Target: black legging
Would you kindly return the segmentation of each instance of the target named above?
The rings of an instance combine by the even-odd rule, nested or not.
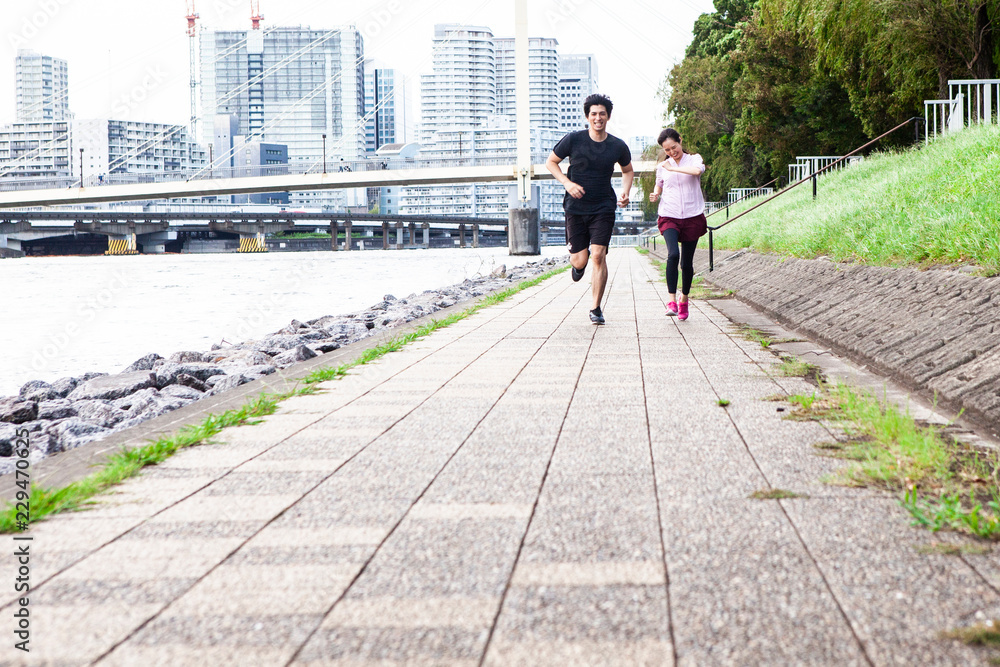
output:
[[[666,277],[669,294],[675,294],[677,290],[678,274],[678,262],[680,264],[683,280],[683,293],[686,297],[690,291],[694,274],[693,259],[697,245],[697,240],[689,242],[681,242],[679,251],[678,244],[679,230],[669,228],[662,233],[667,246],[668,254],[666,265]]]

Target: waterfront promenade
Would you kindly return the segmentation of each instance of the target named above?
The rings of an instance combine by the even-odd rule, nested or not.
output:
[[[803,380],[777,375],[774,355],[735,333],[729,321],[707,302],[695,302],[688,322],[662,316],[665,286],[645,259],[630,249],[611,251],[605,327],[589,324],[590,283],[560,275],[323,386],[319,394],[289,399],[264,423],[227,430],[211,445],[193,448],[123,484],[88,511],[62,515],[33,526],[31,664],[184,665],[455,665],[982,664],[987,654],[939,637],[941,631],[1000,616],[1000,556],[957,556],[919,554],[917,546],[952,537],[917,530],[891,494],[825,485],[820,479],[843,465],[811,446],[836,437],[819,423],[784,420],[783,403],[765,399],[815,390]],[[809,497],[755,501],[751,493],[786,489]],[[9,633],[0,664],[22,664]],[[13,581],[13,558],[0,563],[3,581]],[[6,589],[4,616],[10,619],[14,592]]]

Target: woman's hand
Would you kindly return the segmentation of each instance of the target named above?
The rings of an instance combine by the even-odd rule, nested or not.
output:
[[[653,203],[657,202],[660,196],[660,192],[657,190],[655,190],[649,194],[649,200],[652,204]]]

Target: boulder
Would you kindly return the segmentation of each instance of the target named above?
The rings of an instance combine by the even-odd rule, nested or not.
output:
[[[151,370],[155,368],[155,362],[162,360],[161,356],[155,353],[150,353],[134,362],[121,372],[124,373],[129,373],[146,370]]]
[[[84,382],[70,393],[68,397],[72,401],[97,399],[104,400],[115,400],[156,385],[156,375],[153,371],[144,370],[128,373],[99,376]]]
[[[301,345],[277,356],[272,359],[272,364],[280,368],[284,368],[293,364],[319,356],[305,345]]]
[[[320,354],[324,354],[330,352],[340,349],[341,345],[340,343],[332,342],[325,343],[321,343],[312,347],[313,350]]]
[[[176,377],[176,384],[170,386],[183,386],[194,390],[199,393],[207,391],[209,387],[201,380],[191,375],[183,373]]]
[[[206,380],[213,375],[224,374],[225,370],[217,365],[203,362],[192,362],[183,364],[170,363],[166,363],[156,370],[155,386],[159,389],[177,382],[178,375],[186,374],[202,381]]]
[[[38,403],[38,412],[37,419],[42,420],[48,420],[63,419],[76,416],[77,412],[70,401],[65,399],[55,399],[57,400],[45,401]]]
[[[56,447],[55,451],[67,451],[98,439],[111,432],[107,429],[87,422],[75,417],[63,421],[51,427],[47,432],[56,442],[49,447]]]
[[[167,386],[161,391],[159,395],[179,399],[188,402],[198,400],[205,395],[203,391],[183,383]],[[207,385],[201,384],[206,387],[205,391],[209,390]]]
[[[263,352],[255,350],[236,350],[222,358],[215,358],[213,361],[224,368],[245,367],[270,363],[271,356]]]
[[[216,395],[220,393],[234,389],[244,383],[249,381],[241,375],[230,375],[222,377],[213,387],[207,395]]]
[[[14,446],[19,437],[18,434],[21,430],[19,427],[12,424],[0,423],[0,457],[9,457],[13,456],[13,452]]]
[[[234,377],[240,374],[230,375],[221,375],[210,376],[205,382],[209,387],[213,387],[219,382],[223,380],[228,377]]]
[[[76,401],[73,405],[77,413],[76,417],[85,422],[109,429],[124,420],[128,416],[125,411],[115,407],[108,401],[95,400]]]
[[[158,390],[154,388],[147,388],[125,397],[111,402],[113,406],[119,409],[129,411],[134,404],[151,399],[159,394]]]
[[[21,387],[19,393],[19,397],[23,400],[38,401],[43,401],[58,397],[57,394],[49,383],[38,380],[34,380],[28,382]]]
[[[110,374],[103,372],[88,372],[83,375],[77,378],[76,379],[78,385],[88,381],[96,378],[108,376]]]
[[[160,393],[145,400],[133,404],[126,414],[126,419],[131,419],[137,417],[141,417],[143,421],[152,419],[166,413],[184,406],[189,402],[178,398]]]
[[[264,365],[253,366],[243,370],[241,374],[244,378],[248,378],[244,381],[252,381],[273,373],[278,369],[274,365],[266,364]]]
[[[197,363],[208,361],[205,354],[195,351],[182,351],[180,352],[176,352],[167,358],[167,363],[184,364],[194,362],[199,362]]]
[[[34,401],[28,401],[22,400],[18,397],[8,397],[10,398],[0,399],[0,422],[5,422],[13,424],[20,424],[37,419],[38,409],[38,403]]]
[[[70,377],[66,377],[55,381],[51,386],[56,398],[64,398],[76,388],[78,384],[77,379]]]

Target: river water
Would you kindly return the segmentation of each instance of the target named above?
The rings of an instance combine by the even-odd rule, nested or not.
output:
[[[207,351],[213,343],[234,342],[256,338],[284,327],[292,318],[304,321],[322,316],[352,313],[379,302],[386,293],[402,298],[416,292],[448,286],[493,270],[500,265],[515,266],[538,258],[508,256],[506,248],[239,254],[48,257],[0,260],[0,396],[15,394],[23,383],[34,378],[49,381],[90,371],[117,372],[151,351],[166,356],[180,350]],[[543,247],[542,258],[565,255],[563,247]]]

